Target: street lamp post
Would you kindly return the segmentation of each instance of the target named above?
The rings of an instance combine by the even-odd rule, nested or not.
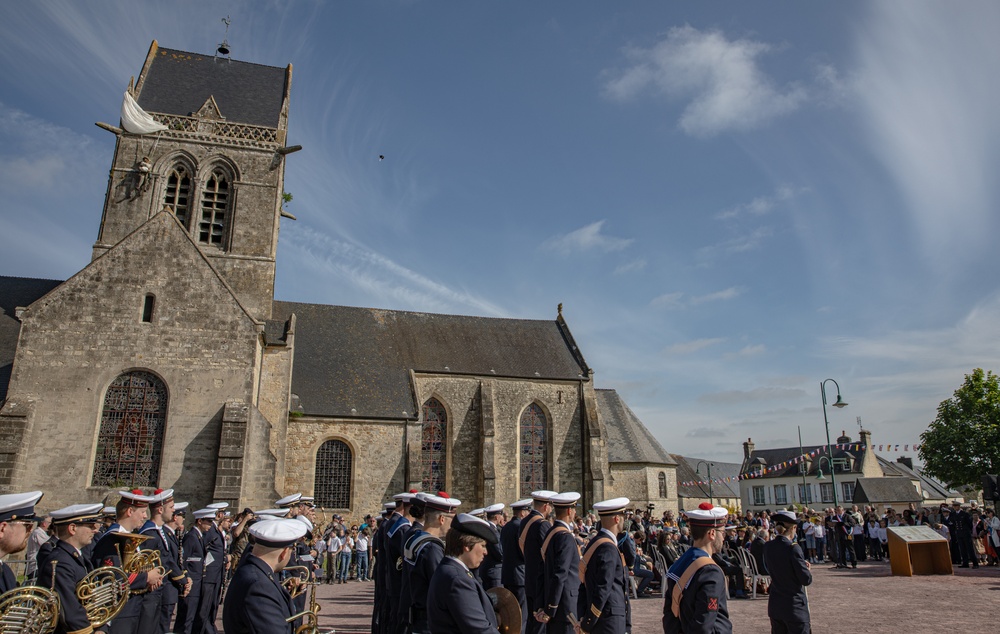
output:
[[[714,499],[712,483],[711,468],[714,463],[703,461],[699,461],[696,465],[696,474],[700,476],[700,465],[705,464],[707,469],[710,499],[710,503],[714,506]]]
[[[837,395],[836,402],[832,404],[833,407],[842,408],[847,406],[847,403],[843,401],[840,392],[839,384],[833,378],[829,378],[821,382],[821,391],[824,419],[827,441],[828,456],[833,494],[834,507],[838,507],[838,499],[832,449],[832,445],[830,439],[829,425],[826,408],[827,404],[827,400],[825,388],[826,383],[833,382],[837,389]],[[818,463],[822,465],[822,459]]]

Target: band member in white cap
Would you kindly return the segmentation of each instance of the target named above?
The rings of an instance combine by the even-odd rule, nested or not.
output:
[[[10,554],[25,549],[29,537],[37,522],[34,507],[43,495],[40,490],[35,492],[0,495],[0,557],[5,557]],[[5,562],[0,561],[0,594],[13,590],[18,586],[15,575]]]
[[[211,528],[216,513],[216,509],[204,508],[193,512],[195,524],[185,533],[182,544],[182,550],[185,569],[193,584],[187,595],[181,598],[178,604],[178,612],[174,630],[178,634],[200,634],[200,630],[196,629],[196,623],[198,615],[198,607],[201,600],[204,571],[205,552],[203,538],[206,532]]]
[[[402,624],[398,621],[396,608],[400,602],[402,555],[405,537],[412,523],[412,518],[409,512],[412,501],[417,492],[413,490],[393,496],[398,505],[396,512],[390,519],[390,524],[384,539],[386,582],[385,589],[387,602],[385,607],[386,621],[383,631],[386,634],[403,634]]]
[[[477,576],[486,590],[502,585],[501,579],[503,556],[502,544],[487,544],[487,554],[482,563],[476,572]],[[503,511],[506,506],[502,503],[497,503],[484,508],[484,517],[495,529],[499,538],[500,532],[503,525]]]
[[[445,539],[445,557],[432,577],[427,598],[428,624],[433,634],[497,634],[498,626],[491,600],[472,572],[481,562],[486,553],[486,544],[498,539],[495,532],[487,521],[466,514],[458,514],[454,519]]]
[[[248,528],[254,541],[251,553],[237,570],[229,586],[223,609],[223,623],[226,634],[291,634],[293,625],[287,620],[294,615],[291,597],[282,585],[279,574],[288,563],[296,543],[307,531],[306,523],[293,519],[277,519],[268,521],[257,522]]]
[[[116,505],[116,522],[112,524],[94,548],[92,559],[93,567],[110,566],[122,567],[122,558],[126,556],[125,548],[117,538],[113,537],[113,533],[132,533],[139,529],[146,521],[148,514],[148,505],[152,498],[143,494],[141,490],[136,489],[132,491],[119,491],[120,499]],[[155,590],[162,585],[162,573],[155,569],[147,572],[129,574],[130,589],[133,593],[122,610],[109,624],[110,634],[133,634],[138,632],[139,618],[143,600],[143,593]]]
[[[167,518],[172,518],[174,509],[173,489],[158,489],[153,493],[149,507],[150,517],[139,532],[151,538],[142,545],[142,549],[155,549],[159,551],[161,562],[167,577],[161,589],[145,594],[140,624],[140,631],[168,631],[179,596],[188,592],[191,582],[179,561],[179,554],[164,525]]]
[[[56,536],[55,544],[45,557],[39,560],[38,583],[41,587],[54,588],[60,600],[59,619],[55,634],[91,634],[92,627],[87,614],[76,594],[76,586],[92,568],[90,562],[81,555],[81,549],[92,541],[101,523],[102,503],[73,505],[52,512],[52,529]]]
[[[529,513],[532,501],[530,498],[515,502],[510,505],[512,510],[512,519],[503,526],[500,536],[500,546],[504,555],[501,570],[501,580],[504,587],[517,597],[521,610],[522,621],[521,632],[525,632],[527,619],[529,614],[525,594],[525,566],[524,557],[519,547],[518,542],[522,521]]]
[[[203,540],[205,555],[203,570],[201,593],[194,628],[195,633],[215,634],[217,630],[215,626],[226,566],[226,548],[225,537],[219,526],[229,505],[227,502],[218,502],[207,505],[206,509],[214,509],[216,513],[210,526],[204,533]]]
[[[541,547],[552,525],[547,519],[552,510],[551,497],[558,494],[554,491],[543,490],[532,492],[532,510],[522,522],[519,538],[519,548],[523,555],[525,563],[525,592],[529,610],[533,614],[545,607],[543,561],[541,557]],[[545,630],[545,624],[529,616],[527,620],[527,634],[542,634]]]
[[[424,525],[422,529],[412,531],[404,547],[403,556],[403,589],[398,617],[409,634],[422,634],[430,631],[427,616],[427,595],[431,579],[444,557],[444,539],[451,526],[454,514],[461,501],[450,497],[443,491],[436,495],[418,493],[413,502],[422,504]]]
[[[712,559],[712,555],[721,551],[725,536],[724,532],[728,511],[724,508],[705,502],[696,509],[685,512],[694,544],[668,570],[664,604],[663,629],[665,634],[731,634],[732,628],[728,613],[726,580],[724,572]]]
[[[765,543],[763,547],[763,560],[771,580],[768,599],[768,615],[770,619],[772,634],[809,634],[811,629],[808,599],[805,588],[812,583],[811,566],[805,559],[801,550],[795,541],[797,519],[794,513],[787,511],[779,511],[771,516],[772,524],[778,534],[776,538]]]
[[[617,534],[623,530],[625,519],[625,510],[630,503],[629,498],[621,497],[597,503],[593,507],[600,517],[601,528],[597,535],[587,544],[582,556],[581,567],[583,574],[585,601],[581,601],[580,625],[577,631],[589,634],[626,634],[630,620],[630,606],[628,598],[629,576],[624,557],[617,547]]]
[[[568,492],[551,496],[550,500],[555,510],[556,520],[541,546],[541,553],[544,563],[544,584],[545,602],[544,607],[535,612],[534,616],[537,621],[546,624],[546,633],[551,634],[570,634],[574,631],[579,591],[579,572],[580,552],[573,531],[577,505],[581,496],[578,492]]]

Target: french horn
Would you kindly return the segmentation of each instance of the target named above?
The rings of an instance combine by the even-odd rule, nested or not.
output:
[[[58,623],[60,604],[58,596],[53,590],[33,585],[13,589],[0,596],[0,631],[4,634],[49,634],[54,631]]]
[[[112,566],[103,566],[90,572],[76,585],[76,595],[87,614],[92,627],[96,629],[114,618],[124,607],[129,597],[130,593],[128,576],[121,568]]]

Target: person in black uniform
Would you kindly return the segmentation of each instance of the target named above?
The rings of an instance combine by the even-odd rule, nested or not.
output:
[[[372,633],[377,634],[383,634],[387,621],[385,613],[386,609],[386,577],[388,573],[385,569],[385,534],[388,529],[389,523],[395,512],[395,502],[385,503],[383,513],[372,539],[372,550],[374,558],[373,572],[374,576],[374,602],[372,620]]]
[[[411,528],[412,518],[409,512],[416,490],[398,494],[393,497],[399,503],[396,511],[390,520],[390,525],[386,532],[384,541],[386,582],[384,587],[386,600],[384,611],[386,620],[383,630],[384,634],[401,634],[400,624],[397,619],[396,608],[400,602],[402,557],[405,536]]]
[[[579,589],[579,572],[580,552],[573,531],[577,505],[581,495],[575,492],[555,494],[550,500],[555,509],[556,520],[541,547],[541,553],[544,563],[544,607],[534,613],[535,619],[546,625],[546,633],[551,634],[572,634],[576,617]]]
[[[727,595],[725,573],[710,557],[722,548],[728,510],[705,502],[696,509],[685,512],[694,544],[668,570],[664,603],[663,630],[665,634],[731,634],[733,630],[728,614]],[[680,595],[675,604],[675,587]]]
[[[847,568],[847,563],[849,559],[853,568],[857,568],[857,560],[854,552],[853,543],[853,537],[852,533],[854,524],[854,518],[841,506],[837,506],[832,519],[834,530],[835,539],[838,549],[838,562],[834,568]]]
[[[37,523],[34,507],[43,495],[39,490],[34,492],[0,495],[0,557],[5,557],[10,554],[25,549],[29,538]],[[18,587],[16,576],[6,563],[0,560],[0,594],[10,591]]]
[[[76,586],[92,568],[90,562],[82,556],[81,549],[91,542],[100,526],[103,507],[101,503],[72,505],[51,513],[53,530],[56,536],[56,542],[45,558],[39,559],[38,583],[41,587],[54,588],[60,600],[60,616],[54,634],[90,634],[93,630],[87,614],[76,594]]]
[[[499,541],[495,544],[487,544],[487,554],[482,563],[475,573],[486,590],[501,585],[503,554],[502,545]],[[498,536],[498,541],[503,524],[503,511],[506,506],[502,503],[497,503],[483,509],[483,518],[493,526]]]
[[[430,631],[427,616],[427,595],[432,577],[444,557],[444,539],[451,526],[455,510],[462,502],[448,497],[443,491],[436,496],[419,492],[414,500],[423,507],[423,528],[411,532],[403,550],[403,587],[407,589],[402,598],[398,618],[410,634],[422,634]]]
[[[94,567],[109,566],[122,567],[122,558],[128,556],[126,549],[134,547],[114,536],[115,533],[132,533],[141,527],[147,519],[148,505],[152,498],[144,495],[139,489],[130,492],[119,491],[120,499],[116,506],[116,521],[101,538],[93,550],[92,563]],[[110,634],[134,634],[138,631],[139,619],[145,593],[159,588],[162,584],[162,574],[156,569],[130,576],[130,588],[131,594],[125,606],[109,624]]]
[[[600,518],[601,528],[597,535],[590,540],[583,554],[584,578],[584,587],[581,591],[579,631],[588,634],[626,634],[630,614],[628,569],[616,543],[616,536],[623,530],[626,508],[631,500],[623,497],[597,503],[593,506]]]
[[[544,569],[541,554],[541,547],[551,527],[548,517],[553,508],[549,499],[558,493],[554,491],[542,490],[531,493],[533,508],[521,524],[519,539],[519,547],[525,560],[525,592],[529,611],[526,634],[544,634],[546,625],[530,616],[545,606]]]
[[[290,634],[293,630],[289,619],[294,615],[291,597],[282,585],[278,574],[287,565],[296,541],[306,534],[306,526],[303,522],[292,519],[277,519],[257,522],[248,528],[254,541],[251,553],[237,570],[229,586],[223,608],[223,623],[225,634]]]
[[[410,618],[410,609],[412,598],[407,559],[407,545],[414,536],[425,534],[424,527],[424,518],[426,510],[425,499],[430,494],[422,493],[416,493],[411,501],[409,512],[413,520],[410,527],[403,527],[399,530],[404,534],[402,554],[400,565],[400,592],[393,618],[397,628],[396,634],[405,634]],[[439,536],[443,538],[444,533]]]
[[[495,531],[486,521],[463,513],[455,517],[445,539],[445,556],[432,577],[427,598],[428,625],[433,634],[497,634],[498,625],[490,598],[471,571],[480,565],[486,553],[486,545],[497,538]]]
[[[203,536],[211,527],[215,514],[215,510],[206,508],[194,512],[195,524],[185,533],[182,543],[182,548],[184,567],[193,585],[186,596],[182,597],[178,605],[178,612],[174,630],[175,634],[198,634],[195,629],[198,613],[198,607],[201,600],[205,555]]]
[[[501,581],[503,586],[517,598],[520,606],[522,619],[521,632],[526,632],[526,624],[529,613],[525,593],[525,563],[523,554],[520,549],[518,543],[522,521],[528,514],[531,506],[531,499],[525,499],[511,504],[513,518],[505,524],[500,533],[500,547],[504,554],[501,569]]]
[[[220,502],[208,505],[205,509],[210,509],[215,511],[214,519],[202,536],[205,555],[200,596],[192,634],[216,634],[215,622],[220,599],[223,580],[225,572],[225,559],[226,555],[225,538],[218,525],[229,503]]]
[[[973,568],[978,568],[978,558],[974,550],[972,534],[973,524],[971,514],[958,502],[953,502],[952,523],[950,527],[952,543],[956,543],[962,568],[968,568],[971,562]]]
[[[140,530],[141,534],[151,537],[142,545],[142,549],[155,549],[159,551],[161,563],[167,577],[161,589],[145,594],[140,621],[139,632],[167,632],[179,597],[182,593],[186,594],[191,584],[186,572],[179,562],[179,553],[168,534],[169,529],[165,528],[165,520],[173,517],[174,506],[173,489],[157,489],[151,497],[150,508],[150,518]]]
[[[763,546],[763,558],[771,579],[768,603],[768,615],[770,619],[772,634],[810,634],[810,618],[808,600],[805,589],[812,581],[810,565],[805,559],[800,547],[794,542],[797,528],[795,515],[787,511],[778,511],[771,518],[778,536]]]

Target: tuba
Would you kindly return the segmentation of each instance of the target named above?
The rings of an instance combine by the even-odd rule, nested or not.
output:
[[[54,631],[58,623],[60,604],[59,599],[54,590],[32,585],[13,589],[0,596],[0,632],[7,634],[49,634]],[[53,561],[53,586],[55,569],[57,562]]]

